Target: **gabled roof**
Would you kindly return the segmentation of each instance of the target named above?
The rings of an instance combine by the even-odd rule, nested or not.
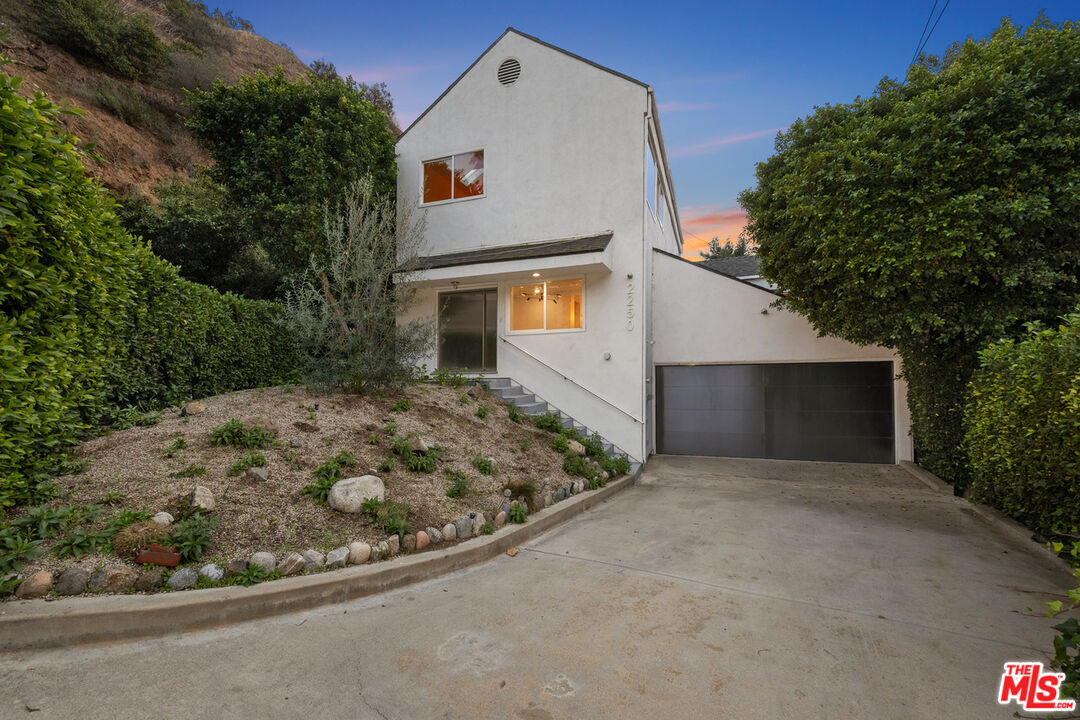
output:
[[[755,255],[745,255],[716,258],[701,261],[701,265],[705,266],[722,274],[737,278],[754,277],[760,276],[760,258]]]
[[[417,259],[415,270],[425,270],[481,263],[500,262],[593,252],[605,250],[613,235],[612,231],[597,235],[510,245],[501,245],[478,249],[423,257]]]
[[[398,137],[398,142],[403,137],[455,87],[506,35],[512,33],[546,47],[623,79],[649,89],[648,85],[638,80],[546,42],[536,37],[522,32],[512,27],[508,27],[451,85],[408,126]]]

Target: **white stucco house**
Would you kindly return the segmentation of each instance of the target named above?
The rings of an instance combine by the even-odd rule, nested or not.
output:
[[[819,337],[803,317],[770,307],[776,296],[768,289],[682,259],[678,209],[652,87],[511,28],[501,35],[398,139],[398,202],[417,205],[427,216],[426,246],[418,275],[419,299],[400,319],[433,319],[436,336],[428,367],[453,368],[484,377],[530,412],[555,408],[640,462],[654,452],[799,459],[894,462],[912,457],[905,389],[894,351]]]

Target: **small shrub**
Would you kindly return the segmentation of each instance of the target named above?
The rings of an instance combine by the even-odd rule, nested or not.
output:
[[[74,527],[90,523],[97,522],[100,518],[103,510],[101,505],[87,505],[75,506],[72,511],[72,514],[68,522],[68,527]]]
[[[383,528],[386,533],[390,535],[396,534],[400,538],[407,534],[411,528],[410,523],[403,518],[396,517],[392,517],[386,519],[383,523]]]
[[[563,469],[566,473],[572,476],[579,476],[585,478],[591,478],[595,476],[595,471],[589,466],[584,458],[572,452],[566,452],[564,459]]]
[[[59,557],[79,557],[83,555],[94,553],[109,547],[110,535],[106,533],[83,529],[77,529],[70,532],[55,544],[53,551]]]
[[[377,469],[378,472],[388,473],[393,471],[395,466],[395,458],[391,456],[384,459],[378,464]]]
[[[513,422],[519,424],[523,423],[527,416],[513,403],[510,403],[508,410],[508,418]]]
[[[575,427],[568,427],[559,431],[561,436],[562,436],[568,440],[572,440],[583,443],[584,439],[580,432]]]
[[[188,444],[182,436],[177,438],[174,442],[167,447],[163,455],[164,458],[168,459],[173,457],[180,451],[188,448]]]
[[[531,439],[526,437],[521,439],[519,445],[521,452],[527,452],[531,445]]]
[[[144,510],[122,510],[109,522],[105,530],[110,536],[117,531],[136,523],[144,522],[150,519],[150,513]]]
[[[453,470],[447,469],[446,474],[452,482],[451,486],[446,493],[447,497],[458,499],[463,498],[468,491],[467,475],[462,471],[458,470]]]
[[[526,522],[528,514],[526,507],[520,503],[516,503],[511,506],[508,518],[510,522],[521,524]]]
[[[263,567],[256,565],[252,565],[235,575],[229,580],[230,584],[248,587],[258,583],[280,578],[281,574],[275,571],[268,571]]]
[[[202,477],[206,472],[205,467],[191,464],[186,467],[172,474],[171,477],[176,478],[191,478]]]
[[[493,534],[494,530],[494,525],[489,521],[485,521],[481,526],[480,530],[481,534],[485,535],[489,535]]]
[[[409,470],[416,472],[432,473],[435,470],[437,457],[431,454],[423,454],[411,452],[404,457],[405,463]]]
[[[619,456],[606,457],[600,461],[602,467],[609,475],[612,478],[629,473],[631,466],[631,462],[625,457]]]
[[[410,509],[409,505],[395,501],[385,501],[378,504],[378,508],[375,514],[375,519],[388,534],[396,534],[401,538],[410,531],[410,525],[406,519]]]
[[[489,412],[487,407],[483,405],[477,406],[474,416],[482,420],[486,418]]]
[[[373,521],[377,519],[378,513],[382,503],[378,499],[373,497],[364,501],[361,506],[361,514]]]
[[[114,505],[121,504],[125,499],[124,493],[116,491],[108,491],[99,501],[101,505]]]
[[[15,528],[10,527],[0,530],[0,575],[19,571],[24,563],[37,557],[44,553],[41,540],[35,540]]]
[[[140,411],[133,407],[127,407],[114,411],[111,423],[112,428],[116,430],[124,430],[139,426],[152,426],[160,423],[162,417],[161,413],[154,412],[148,413]]]
[[[400,436],[395,436],[392,440],[390,445],[391,451],[400,456],[405,457],[412,453],[412,444],[408,438]]]
[[[383,428],[383,432],[385,435],[392,436],[397,432],[399,428],[399,424],[394,421],[388,421]]]
[[[472,460],[472,465],[482,474],[488,476],[494,476],[498,474],[493,459],[484,457],[477,453]]]
[[[468,395],[463,393],[459,396],[458,401],[460,405],[466,405],[469,403],[469,399]]]
[[[163,542],[168,538],[169,532],[153,521],[145,521],[130,525],[114,533],[111,537],[111,546],[116,555],[123,558],[130,558],[153,542]]]
[[[326,502],[332,486],[342,478],[342,469],[356,464],[356,458],[347,451],[341,451],[335,456],[317,467],[314,473],[316,481],[302,488],[301,493],[308,495],[318,502]]]
[[[598,433],[594,433],[593,435],[586,439],[582,443],[585,448],[587,457],[599,460],[606,457],[604,446],[604,441]]]
[[[171,534],[173,543],[184,562],[200,560],[205,549],[212,541],[212,531],[217,527],[217,518],[203,516],[197,512],[187,518],[173,525]]]
[[[371,434],[366,442],[370,445],[378,445],[381,441],[380,437],[376,434]]]
[[[432,375],[432,380],[442,386],[456,389],[462,386],[466,383],[466,377],[458,370],[443,368],[438,368]]]
[[[29,538],[44,540],[49,538],[61,531],[66,526],[74,511],[73,507],[50,508],[45,505],[39,505],[28,510],[24,516],[17,519],[11,525]]]
[[[536,507],[536,498],[539,488],[535,481],[527,479],[516,478],[505,483],[502,489],[510,491],[512,497],[519,497],[524,496],[526,502],[530,508]]]
[[[564,454],[569,451],[569,440],[564,435],[558,435],[553,440],[552,445],[553,449],[560,453]]]
[[[534,425],[540,429],[551,432],[559,432],[563,429],[562,420],[558,415],[550,412],[545,412],[534,417]]]
[[[274,442],[274,435],[269,429],[258,424],[247,427],[240,421],[234,418],[214,428],[211,432],[211,443],[216,446],[233,446],[244,449],[259,449],[269,447]]]
[[[231,478],[239,475],[246,470],[255,467],[264,467],[267,463],[267,459],[264,454],[257,452],[248,452],[229,468],[228,474]]]
[[[409,400],[403,398],[394,403],[391,407],[391,410],[395,412],[406,412],[410,410],[411,406]]]

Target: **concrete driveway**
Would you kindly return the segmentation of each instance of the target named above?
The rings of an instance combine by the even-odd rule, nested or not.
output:
[[[1023,546],[1014,544],[966,510],[962,502],[927,489],[900,467],[663,457],[652,460],[639,484],[509,556],[410,588],[342,605],[201,633],[126,644],[0,657],[0,717],[27,717],[26,706],[40,709],[33,718],[523,718],[967,718],[1012,717],[1018,707],[1000,707],[994,699],[1004,661],[1045,659],[1053,635],[1043,602],[1062,595],[1070,579]]]

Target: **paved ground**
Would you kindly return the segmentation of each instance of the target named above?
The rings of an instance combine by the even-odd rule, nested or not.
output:
[[[25,705],[41,709],[32,718],[521,718],[936,718],[1012,717],[1016,707],[998,707],[994,696],[1004,661],[1043,658],[1052,638],[1043,603],[1068,587],[1066,574],[1049,569],[1025,548],[1011,544],[951,498],[929,491],[899,467],[663,458],[651,461],[640,484],[523,548],[519,555],[374,598],[209,632],[127,644],[0,657],[0,717],[28,717]]]

